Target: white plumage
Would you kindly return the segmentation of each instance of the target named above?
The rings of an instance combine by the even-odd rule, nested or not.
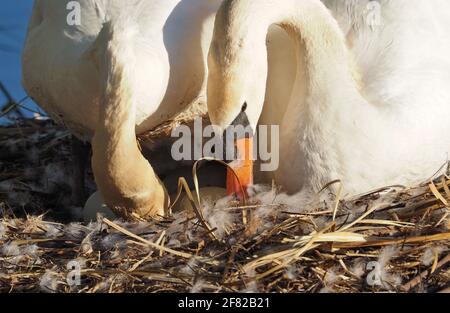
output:
[[[342,179],[348,192],[352,193],[392,183],[407,183],[431,175],[446,159],[450,144],[448,118],[450,114],[450,4],[444,0],[380,0],[381,25],[367,20],[367,0],[324,0],[334,17],[316,0],[259,1],[225,1],[221,16],[234,18],[235,25],[219,24],[212,51],[228,40],[240,44],[229,51],[247,60],[234,73],[245,90],[234,95],[235,103],[229,103],[213,96],[209,100],[209,113],[213,121],[223,126],[234,119],[244,100],[249,102],[248,114],[254,127],[257,123],[281,125],[281,165],[276,173],[260,176],[261,182],[270,182],[272,178],[292,192],[308,187],[318,188],[332,179]],[[107,204],[117,213],[127,216],[136,212],[144,216],[162,214],[167,205],[167,192],[137,148],[134,135],[148,130],[185,110],[205,111],[206,79],[211,66],[207,58],[213,34],[214,18],[222,0],[81,0],[81,26],[67,25],[67,0],[36,0],[23,55],[23,82],[28,93],[57,121],[63,123],[79,136],[93,140],[94,156],[93,163],[96,180]],[[284,17],[280,20],[269,20],[275,13]],[[227,70],[219,66],[214,71]],[[218,87],[225,88],[227,81]],[[281,29],[289,29],[289,35]]]
[[[423,1],[388,0],[375,2],[346,0],[338,1],[325,1],[332,14],[318,1],[310,0],[227,1],[218,12],[209,63],[210,74],[208,96],[209,115],[214,123],[225,127],[232,121],[244,102],[248,103],[247,114],[253,126],[258,122],[281,125],[280,152],[281,163],[277,172],[265,176],[265,181],[275,178],[276,182],[293,192],[305,187],[311,187],[316,190],[334,179],[342,179],[346,192],[355,193],[390,184],[408,184],[431,176],[445,163],[450,146],[449,130],[450,99],[450,3],[441,0]],[[290,101],[277,101],[278,94],[265,85],[267,63],[264,36],[268,27],[277,23],[289,32],[294,47],[282,47],[291,50],[293,54],[287,62],[294,71],[286,71],[285,76],[290,77]],[[374,23],[368,5],[378,4],[380,23]],[[267,99],[275,100],[272,104]]]
[[[123,45],[129,48],[135,55],[128,58],[126,62],[135,63],[133,81],[136,97],[136,124],[138,133],[151,129],[184,110],[203,94],[206,59],[215,13],[221,1],[185,0],[153,0],[149,1],[137,0],[124,1],[120,0],[86,0],[78,1],[81,6],[81,25],[67,25],[67,4],[71,1],[36,0],[23,55],[23,82],[28,93],[56,120],[65,124],[80,136],[90,139],[96,127],[104,80],[96,60],[102,60],[102,55],[92,58],[92,50],[105,22],[109,21],[123,32]],[[107,38],[98,44],[106,44]]]
[[[142,157],[135,139],[135,134],[147,131],[183,112],[191,111],[196,114],[206,111],[205,94],[207,71],[207,57],[212,35],[214,16],[222,0],[107,0],[80,0],[81,12],[80,25],[69,25],[66,18],[70,12],[67,8],[68,0],[36,0],[23,54],[23,83],[30,96],[49,113],[54,120],[64,124],[74,133],[83,138],[91,140],[93,148],[92,164],[97,184],[106,204],[117,214],[129,218],[136,213],[142,217],[163,215],[168,205],[168,195],[149,163]]]

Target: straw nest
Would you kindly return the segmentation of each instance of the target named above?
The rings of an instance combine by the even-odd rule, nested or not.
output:
[[[195,207],[175,212],[173,216],[155,221],[130,223],[98,217],[97,221],[87,224],[75,222],[77,209],[61,209],[70,205],[70,187],[67,183],[71,161],[69,132],[47,121],[27,120],[10,127],[0,128],[0,272],[0,292],[233,292],[444,292],[450,288],[450,225],[449,220],[450,178],[438,175],[428,181],[413,187],[397,186],[388,187],[351,198],[331,193],[331,184],[339,189],[341,182],[332,182],[319,193],[305,192],[290,197],[274,187],[256,186],[245,205],[227,198],[216,202],[196,201]],[[93,189],[92,176],[88,175],[88,188]],[[152,136],[168,131],[156,131]]]

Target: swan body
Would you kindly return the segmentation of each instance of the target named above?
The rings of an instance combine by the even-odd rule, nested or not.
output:
[[[247,103],[247,114],[251,125],[255,128],[258,123],[280,125],[280,167],[274,173],[261,173],[260,179],[268,183],[272,179],[289,191],[294,192],[304,188],[319,189],[332,180],[342,179],[346,193],[353,194],[392,184],[407,184],[431,176],[447,159],[450,143],[448,118],[450,113],[450,3],[440,0],[426,1],[380,1],[381,24],[375,25],[366,22],[366,6],[370,1],[351,1],[279,0],[246,1],[242,0],[225,0],[216,16],[214,33],[209,57],[208,110],[213,123],[223,128],[227,127],[240,111],[243,103]],[[267,66],[267,50],[264,38],[270,25],[278,25],[288,33],[291,39],[293,56],[288,56],[292,71],[285,73],[289,80],[289,101],[267,102],[273,99],[273,91],[265,85],[272,72]]]
[[[324,1],[330,12],[319,1],[307,0],[259,1],[185,0],[81,0],[81,25],[67,24],[67,0],[36,0],[23,53],[23,83],[30,96],[58,122],[64,124],[75,134],[92,142],[93,150],[92,164],[96,181],[105,202],[114,213],[126,218],[163,216],[169,203],[166,189],[138,148],[135,135],[151,129],[177,114],[190,110],[201,113],[206,111],[206,85],[208,80],[208,111],[213,122],[224,127],[232,121],[245,100],[249,102],[247,114],[254,128],[258,123],[280,125],[281,166],[275,173],[260,173],[260,182],[269,182],[272,178],[292,192],[305,187],[318,188],[337,177],[344,180],[347,192],[356,192],[389,183],[408,182],[432,173],[446,158],[447,149],[448,85],[448,3],[444,1],[381,1],[384,25],[380,28],[369,27],[361,22],[362,9],[353,1]]]
[[[169,205],[169,197],[164,186],[140,151],[136,139],[136,134],[153,128],[177,114],[194,108],[204,93],[206,70],[206,56],[209,45],[215,13],[221,1],[139,0],[126,1],[118,0],[80,0],[81,23],[77,26],[67,23],[69,1],[51,0],[36,0],[23,53],[23,83],[28,93],[39,104],[58,122],[63,123],[78,136],[91,140],[93,149],[92,164],[96,183],[107,205],[118,215],[129,219],[138,218],[150,218],[164,215]]]
[[[213,30],[215,15],[222,0],[80,0],[81,24],[73,25],[67,22],[69,0],[36,0],[30,22],[22,59],[23,67],[23,84],[28,93],[54,120],[67,126],[74,134],[91,141],[93,150],[92,165],[97,186],[107,205],[118,215],[127,218],[139,217],[146,218],[165,214],[170,201],[165,187],[156,175],[152,167],[140,152],[135,135],[150,130],[175,116],[189,111],[195,114],[206,113],[207,58]],[[283,64],[283,55],[273,50],[274,65]],[[282,39],[288,40],[284,32],[273,32]]]
[[[79,1],[81,8],[81,25],[69,25],[66,20],[68,15],[67,4],[70,1],[36,0],[23,55],[23,80],[26,90],[56,121],[63,123],[80,136],[89,139],[93,136],[97,125],[102,94],[102,79],[98,62],[103,56],[95,54],[94,47],[105,45],[112,38],[98,38],[101,30],[112,25],[124,34],[121,44],[132,47],[126,63],[136,61],[133,73],[136,97],[136,111],[135,116],[137,133],[141,133],[155,127],[188,107],[204,94],[204,90],[206,56],[209,46],[215,13],[220,3],[218,0],[209,1],[193,0],[188,1],[172,0],[131,1],[111,0],[85,0]],[[106,21],[111,21],[110,25],[105,25]]]

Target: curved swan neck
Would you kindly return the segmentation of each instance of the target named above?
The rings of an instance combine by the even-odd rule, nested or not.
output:
[[[119,158],[136,159],[143,159],[137,144],[135,126],[136,119],[135,86],[133,78],[133,72],[136,66],[135,57],[132,46],[133,33],[137,31],[131,27],[129,30],[123,29],[119,29],[120,24],[114,24],[111,22],[106,22],[93,47],[94,60],[97,64],[103,85],[103,92],[100,99],[99,113],[99,117],[95,133],[92,144],[98,155],[103,155],[103,157],[110,161],[105,165],[115,166],[115,161],[120,162]]]
[[[96,133],[102,133],[109,136],[115,140],[112,141],[125,140],[129,143],[136,141],[135,124],[135,106],[132,89],[127,78],[123,75],[123,71],[115,71],[119,75],[111,75],[107,82],[106,91],[102,98],[103,105],[100,106],[99,119],[96,130]],[[112,65],[118,67],[121,65]]]
[[[133,54],[126,58],[127,52],[122,48],[123,44],[116,42],[119,40],[111,40],[107,45],[105,51],[99,51],[103,54],[100,59],[103,64],[99,64],[100,72],[106,77],[101,77],[105,84],[103,88],[104,92],[101,97],[102,105],[100,105],[99,117],[96,132],[101,132],[124,139],[135,140],[136,107],[133,86],[133,76],[132,72],[134,68],[134,58]],[[99,41],[103,35],[100,33]],[[108,36],[114,36],[112,33]]]
[[[331,90],[336,91],[337,85],[344,88],[343,92],[351,90],[356,91],[358,87],[355,80],[356,72],[347,47],[345,38],[337,22],[322,2],[314,0],[260,0],[256,1],[234,0],[223,3],[226,13],[221,17],[226,19],[223,23],[229,28],[225,30],[225,35],[229,41],[257,40],[258,41],[265,40],[270,26],[276,24],[285,29],[296,43],[298,48],[304,47],[305,51],[304,60],[306,66],[309,83],[309,94],[319,92],[325,96]],[[231,43],[237,49],[238,45]]]
[[[346,147],[339,138],[363,138],[365,129],[379,120],[369,105],[363,105],[366,101],[359,90],[350,53],[347,47],[345,38],[337,22],[320,0],[260,0],[256,1],[238,0],[226,0],[223,5],[215,27],[222,26],[222,30],[216,33],[217,42],[213,42],[212,51],[226,52],[224,56],[217,53],[213,54],[218,58],[225,60],[221,65],[226,73],[235,64],[227,60],[242,59],[258,62],[265,62],[258,49],[264,49],[269,27],[275,24],[285,29],[295,44],[298,68],[293,90],[282,120],[280,149],[285,148],[286,157],[301,162],[298,166],[300,173],[309,179],[304,184],[318,190],[326,183],[342,175],[344,171],[340,158],[347,155]],[[238,69],[240,75],[245,75],[247,63],[240,63]],[[292,173],[280,173],[276,175],[288,176]],[[357,120],[351,116],[358,116]],[[291,47],[279,47],[283,49]]]
[[[133,72],[136,67],[136,55],[133,50],[136,30],[120,27],[121,24],[113,25],[106,23],[94,46],[93,52],[102,80],[105,84],[101,98],[99,118],[92,144],[93,150],[92,164],[97,184],[108,205],[121,216],[131,218],[130,213],[137,214],[140,218],[153,217],[158,214],[163,215],[169,203],[167,192],[151,166],[141,153],[138,146],[135,132],[136,112],[135,95],[138,91],[136,82],[133,78]]]

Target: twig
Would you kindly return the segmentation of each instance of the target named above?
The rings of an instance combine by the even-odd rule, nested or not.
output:
[[[440,261],[438,263],[433,272],[433,273],[431,273],[431,269],[426,270],[424,271],[414,278],[407,283],[402,286],[401,289],[406,292],[408,292],[419,284],[427,277],[431,274],[435,273],[437,269],[439,269],[445,265],[450,262],[450,254],[447,255],[447,256]]]
[[[149,246],[156,249],[184,258],[189,259],[193,258],[193,255],[186,253],[174,250],[157,244],[147,240],[139,236],[134,234],[120,226],[114,223],[108,219],[103,217],[102,221],[106,224],[120,232],[121,232],[126,235],[144,243]]]

